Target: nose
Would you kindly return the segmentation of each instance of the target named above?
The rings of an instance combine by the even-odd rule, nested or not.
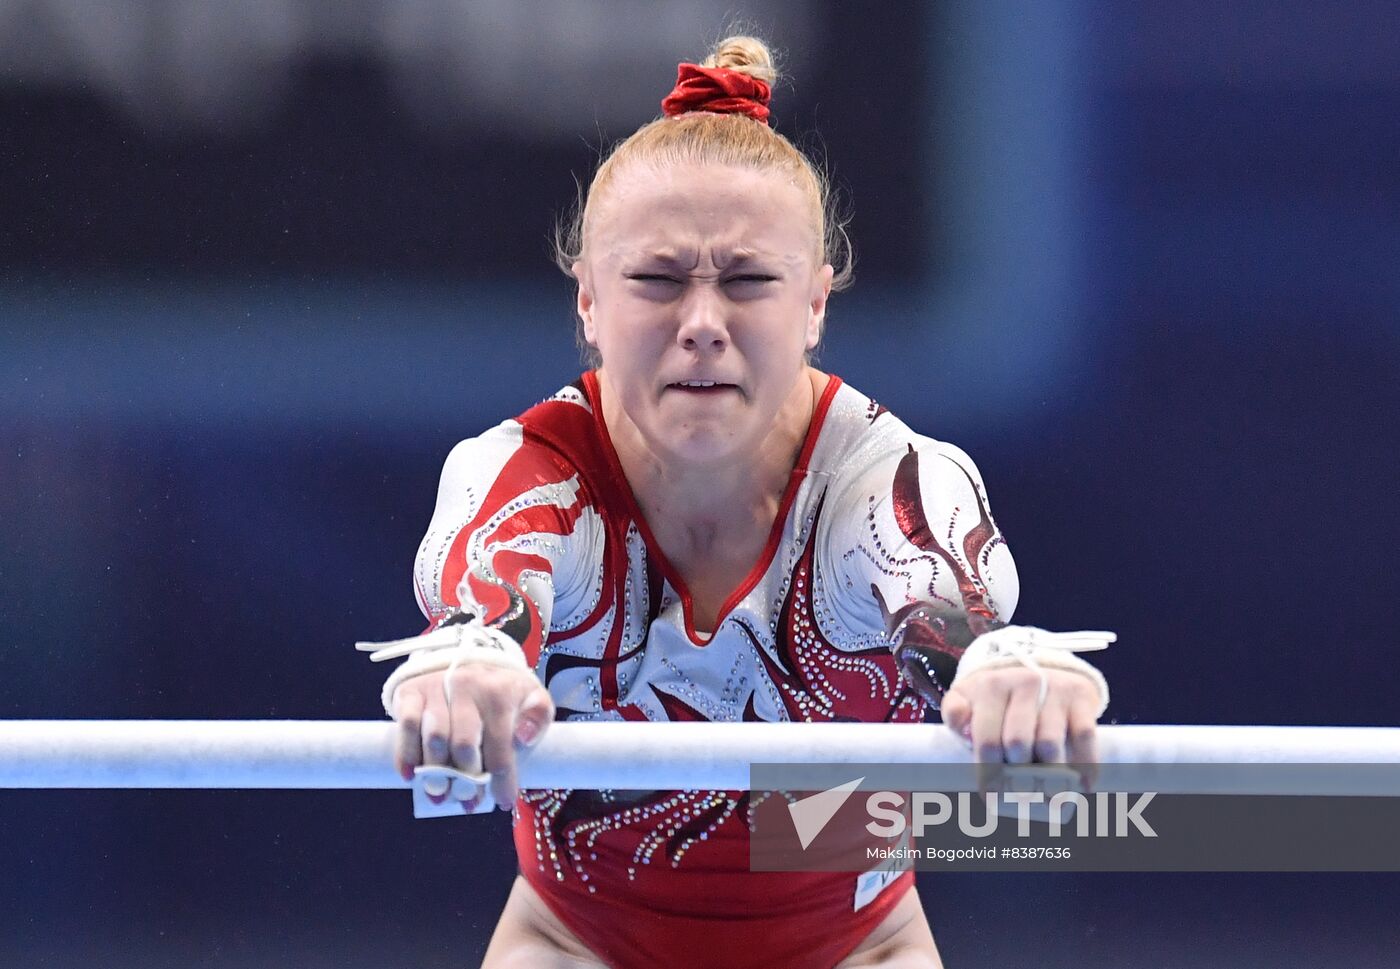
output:
[[[680,307],[680,319],[676,337],[678,343],[687,351],[714,352],[722,350],[728,343],[727,318],[724,298],[716,286],[704,285],[691,286]]]

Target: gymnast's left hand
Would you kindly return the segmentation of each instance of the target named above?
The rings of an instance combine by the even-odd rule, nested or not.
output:
[[[1047,668],[1044,704],[1038,704],[1042,674],[1023,665],[980,670],[959,679],[944,695],[940,706],[944,723],[971,743],[976,762],[1024,764],[1028,762],[1090,764],[1097,763],[1096,722],[1101,701],[1096,684],[1087,676],[1070,670]]]

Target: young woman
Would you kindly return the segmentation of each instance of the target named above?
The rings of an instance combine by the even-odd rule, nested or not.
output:
[[[398,759],[405,776],[423,762],[491,773],[491,790],[442,791],[468,803],[513,807],[521,872],[487,953],[486,966],[938,966],[937,949],[907,873],[870,898],[857,896],[855,874],[749,872],[745,793],[717,791],[516,791],[515,752],[536,742],[553,720],[920,721],[930,705],[987,760],[1093,760],[1094,723],[1108,700],[1101,676],[1079,658],[1035,642],[1034,631],[1005,625],[1018,599],[1017,575],[973,462],[956,447],[917,434],[869,398],[807,363],[821,336],[829,294],[846,283],[841,230],[829,214],[824,177],[767,123],[772,64],[763,44],[741,36],[723,42],[703,65],[684,65],[662,116],[625,140],[598,169],[562,258],[576,282],[581,333],[599,365],[549,400],[455,448],[446,461],[435,513],[417,560],[417,588],[431,631],[384,687],[385,707],[401,726]]]

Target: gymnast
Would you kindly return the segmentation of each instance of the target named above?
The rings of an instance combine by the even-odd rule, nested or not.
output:
[[[520,872],[485,956],[486,967],[928,967],[942,964],[908,871],[865,898],[854,874],[750,872],[745,792],[516,790],[516,755],[537,743],[552,721],[921,721],[930,707],[986,761],[1090,762],[1108,690],[1099,672],[1043,631],[1007,625],[1018,598],[1018,578],[975,464],[958,448],[915,432],[868,397],[812,365],[831,293],[850,283],[849,246],[819,167],[768,125],[773,62],[763,42],[739,35],[723,41],[701,65],[682,64],[661,116],[629,136],[599,166],[559,247],[560,263],[576,282],[577,321],[594,367],[547,400],[454,448],[446,460],[433,517],[415,561],[416,594],[430,625],[383,687],[384,708],[398,724],[397,766],[407,779],[418,765],[440,765],[491,779],[435,786],[434,798],[471,810],[512,809]]]

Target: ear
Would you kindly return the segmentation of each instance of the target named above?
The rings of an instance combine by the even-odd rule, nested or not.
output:
[[[571,270],[578,284],[576,311],[582,323],[584,339],[592,347],[597,348],[596,335],[593,316],[594,296],[592,292],[591,277],[584,262],[580,260],[572,263]]]
[[[830,295],[834,271],[833,266],[827,263],[819,269],[814,276],[810,302],[810,310],[806,336],[806,350],[812,350],[817,346],[822,336],[828,300]]]

